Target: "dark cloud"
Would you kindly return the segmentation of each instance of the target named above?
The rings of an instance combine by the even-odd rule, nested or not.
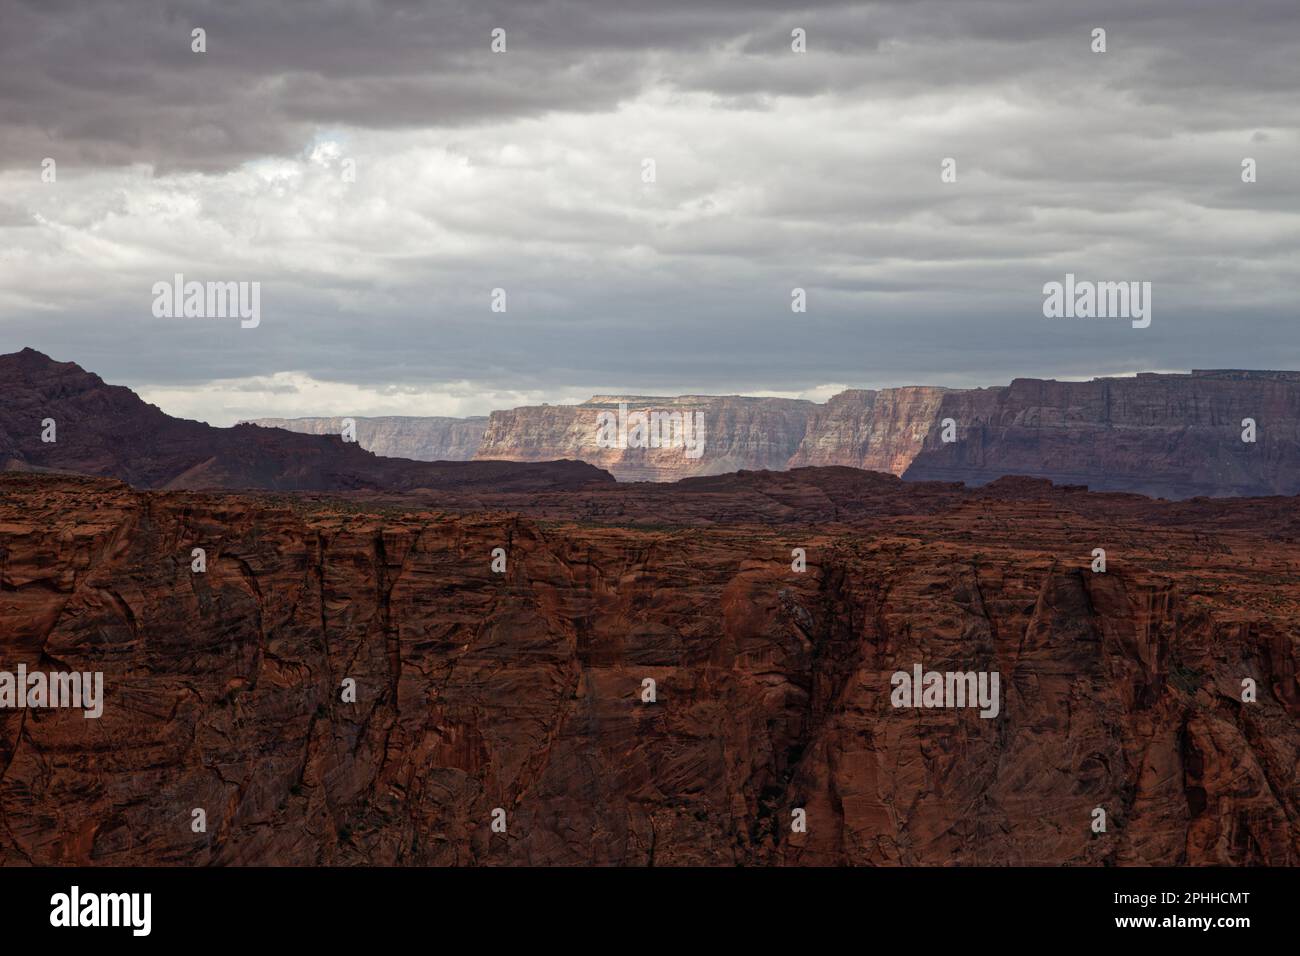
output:
[[[914,0],[864,4],[710,0],[485,2],[0,0],[0,352],[32,345],[132,384],[182,385],[292,371],[367,388],[475,383],[484,393],[618,390],[708,392],[809,389],[822,384],[982,384],[1027,374],[1064,376],[1212,366],[1300,366],[1294,295],[1300,280],[1300,3],[1181,0]],[[161,323],[148,313],[150,284],[181,270],[192,277],[263,281],[266,319],[254,333],[219,324]],[[1156,322],[1139,334],[1121,324],[1047,323],[1041,315],[1041,285],[1067,273],[1156,284]],[[487,292],[501,285],[511,293],[506,317],[487,312]],[[59,160],[58,186],[38,183],[42,157]],[[258,382],[229,389],[288,394],[298,385]],[[810,313],[789,312],[793,286],[808,289]],[[941,158],[957,159],[959,183],[939,183]],[[790,53],[790,28],[807,29],[809,53]],[[507,29],[508,54],[488,51],[492,28]],[[207,29],[208,54],[190,53],[192,27]],[[1088,51],[1093,27],[1108,30],[1106,55]],[[358,182],[343,186],[338,164],[355,158]],[[1259,182],[1242,184],[1240,162],[1257,159]],[[642,158],[656,159],[658,182],[640,183]]]
[[[252,157],[293,153],[315,125],[349,124],[378,129],[472,124],[553,110],[599,110],[638,92],[658,55],[688,56],[739,35],[776,15],[778,4],[756,3],[734,7],[662,2],[626,6],[580,2],[397,2],[322,3],[317,0],[218,0],[170,4],[151,0],[86,0],[82,2],[3,0],[0,5],[0,111],[5,116],[0,162],[29,164],[33,155],[57,154],[70,164],[144,163],[169,168],[219,169]],[[198,26],[207,32],[207,53],[192,53],[190,32]],[[507,54],[490,52],[491,30],[506,30]]]
[[[220,169],[253,157],[293,154],[316,127],[346,124],[377,129],[469,125],[556,110],[596,111],[635,95],[650,82],[667,82],[748,103],[767,95],[811,96],[832,91],[899,95],[1022,78],[1040,88],[1056,74],[1086,71],[1154,102],[1185,104],[1211,124],[1233,116],[1275,117],[1279,99],[1293,118],[1300,45],[1300,4],[1262,0],[1231,4],[1186,0],[1073,2],[1069,0],[904,0],[885,3],[807,3],[798,9],[760,0],[612,4],[601,0],[327,2],[316,0],[217,0],[171,3],[154,0],[0,0],[0,163],[22,166],[51,153],[69,164],[147,164],[162,168]],[[1108,29],[1112,54],[1105,60],[1083,56],[1093,25]],[[788,57],[791,26],[806,28],[812,56]],[[507,30],[509,53],[494,56],[487,45],[493,27]],[[207,30],[208,53],[190,52],[190,29]]]

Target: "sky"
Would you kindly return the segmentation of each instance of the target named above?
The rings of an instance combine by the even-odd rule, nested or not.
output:
[[[170,413],[223,425],[263,415],[470,415],[526,404],[580,401],[595,393],[779,395],[823,400],[845,387],[1002,385],[1016,377],[1075,378],[1197,368],[1300,368],[1300,5],[1293,0],[968,0],[790,5],[772,0],[449,2],[311,0],[0,0],[0,353],[32,347],[131,387]],[[1151,282],[1152,323],[1044,316],[1044,285],[1070,274],[1082,280]],[[155,284],[185,281],[260,283],[260,319],[156,315]],[[792,289],[803,289],[807,311],[792,311]]]

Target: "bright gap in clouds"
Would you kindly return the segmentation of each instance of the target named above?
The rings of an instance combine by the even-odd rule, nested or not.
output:
[[[556,393],[512,392],[485,392],[468,382],[445,383],[435,388],[415,386],[367,388],[344,382],[321,381],[293,371],[251,378],[215,380],[197,390],[187,386],[147,387],[139,390],[140,397],[172,416],[203,421],[221,427],[256,418],[419,416],[470,417],[524,405],[577,403],[590,396]]]

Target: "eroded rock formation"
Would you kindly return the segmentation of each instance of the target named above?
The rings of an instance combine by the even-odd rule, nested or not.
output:
[[[591,462],[623,481],[672,481],[691,476],[720,474],[746,469],[784,469],[806,434],[808,419],[818,406],[809,401],[769,398],[697,396],[662,398],[638,396],[597,396],[578,406],[530,406],[492,413],[477,458],[522,461],[545,461],[568,458]],[[620,447],[601,447],[598,442],[600,413],[619,415],[621,406],[632,412],[700,415],[703,423],[703,445],[699,456],[688,455],[685,443],[656,448],[638,447],[631,441]]]
[[[691,458],[680,448],[598,448],[597,414],[617,408],[618,397],[599,397],[579,406],[535,406],[493,413],[476,457],[520,461],[541,461],[568,458],[592,462],[624,481],[663,481],[742,470],[841,465],[886,472],[917,480],[943,480],[982,484],[1007,475],[1027,475],[1104,490],[1126,490],[1166,498],[1300,493],[1300,373],[1200,371],[1189,374],[1153,374],[1081,382],[1017,379],[1010,386],[968,390],[920,387],[843,391],[823,405],[782,399],[686,397],[678,399],[626,397],[630,410],[689,409],[705,416],[704,454]],[[944,442],[944,422],[950,421],[954,441]],[[1255,441],[1242,440],[1249,427]]]
[[[833,397],[811,417],[804,437],[789,463],[790,467],[826,465],[844,465],[900,475],[905,473],[940,418],[938,412],[945,390],[931,387],[906,387],[881,390],[849,390]]]
[[[1300,861],[1300,698],[1296,675],[1300,517],[1295,499],[1165,503],[1012,479],[974,490],[835,468],[701,478],[674,485],[599,485],[541,494],[438,495],[429,511],[419,495],[271,496],[135,491],[110,480],[27,474],[0,475],[0,629],[3,666],[104,672],[107,698],[99,721],[68,710],[0,710],[0,863],[179,864],[1295,864]],[[966,709],[891,707],[891,673],[918,665],[939,670],[998,671],[1002,704],[995,720]],[[1107,549],[1106,573],[1090,570],[1094,547]],[[194,547],[207,550],[206,573],[192,572]],[[807,833],[791,832],[793,810],[806,810]],[[792,571],[792,548],[806,549],[807,571]],[[192,832],[193,808],[206,810],[207,832]],[[1242,701],[1243,678],[1257,682],[1258,701]],[[505,573],[492,573],[491,551],[507,552]],[[356,680],[356,703],[340,700],[344,679]],[[1105,834],[1090,828],[1100,806],[1109,818]],[[495,809],[505,810],[506,833],[491,829]]]

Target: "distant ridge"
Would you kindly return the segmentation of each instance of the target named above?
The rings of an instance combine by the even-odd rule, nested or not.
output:
[[[0,357],[0,467],[9,471],[57,471],[117,478],[139,488],[302,490],[407,490],[427,488],[546,490],[577,487],[590,482],[612,481],[610,476],[591,465],[575,461],[532,463],[488,461],[462,462],[421,462],[379,457],[336,436],[310,436],[251,425],[222,428],[171,417],[124,387],[110,385],[72,362],[57,362],[36,350],[26,349]]]
[[[1159,497],[1290,495],[1300,493],[1300,371],[1217,369],[1177,373],[1149,373],[1076,382],[1021,378],[1008,385],[964,390],[922,386],[842,391],[823,404],[794,399],[733,396],[598,395],[578,405],[529,406],[491,413],[473,455],[480,459],[539,461],[568,458],[594,463],[621,480],[667,481],[739,471],[839,465],[886,472],[913,480],[960,481],[977,486],[1011,474],[1103,490],[1131,491]],[[632,410],[695,410],[705,416],[705,454],[692,460],[679,449],[597,448],[597,415],[624,402]],[[427,426],[432,433],[444,434],[450,426],[441,418]],[[1247,419],[1254,421],[1255,442],[1242,441]],[[421,419],[403,419],[404,430],[421,432]],[[943,422],[951,420],[953,441],[945,443]]]
[[[295,439],[248,424],[225,430],[170,418],[125,389],[115,389],[77,367],[28,350],[0,358],[0,386],[7,400],[0,414],[0,452],[17,468],[51,468],[121,476],[143,487],[207,487],[402,488],[481,480],[473,469],[449,470],[446,462],[585,462],[622,480],[673,481],[689,477],[813,466],[845,466],[889,473],[910,480],[934,480],[982,485],[1010,475],[1045,479],[1061,484],[1171,498],[1300,494],[1300,371],[1213,369],[1072,381],[1019,378],[1006,385],[966,390],[926,386],[846,390],[822,404],[800,399],[705,395],[665,396],[601,394],[577,405],[524,406],[477,418],[394,416],[356,418],[358,445],[341,443],[342,418],[257,419],[258,424],[304,433]],[[704,454],[690,458],[679,448],[597,447],[597,416],[623,405],[634,410],[690,411],[704,417]],[[74,402],[73,420],[94,410],[106,422],[98,440],[71,445],[42,446],[36,425],[56,403]],[[594,469],[562,474],[514,472],[508,480],[564,483],[601,475]],[[434,471],[397,458],[447,459]],[[145,433],[166,439],[159,452],[145,452]]]
[[[488,416],[460,418],[451,417],[389,416],[367,417],[355,416],[356,440],[362,448],[381,456],[426,461],[467,461],[473,459],[480,446],[488,421]],[[344,417],[308,417],[304,418],[257,418],[248,423],[306,434],[327,435],[341,435],[344,422]]]

